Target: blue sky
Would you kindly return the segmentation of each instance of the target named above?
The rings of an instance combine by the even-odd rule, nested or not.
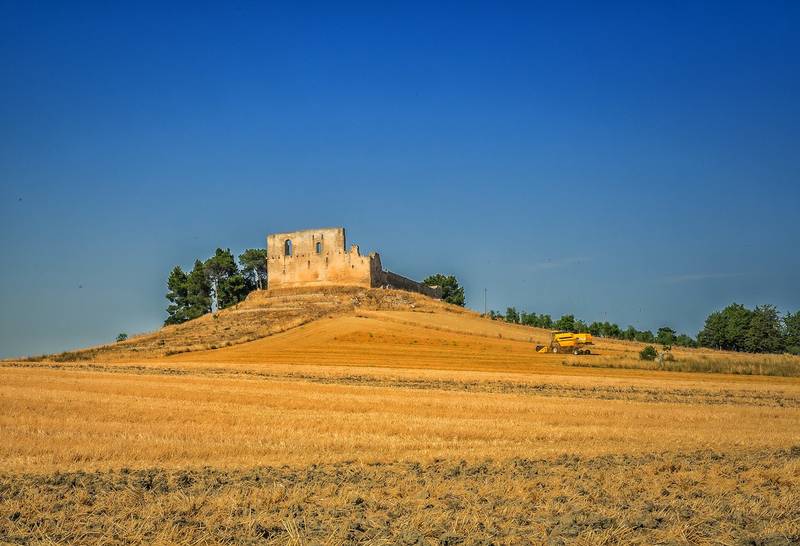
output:
[[[664,324],[695,335],[707,314],[734,301],[750,305],[772,302],[783,311],[800,309],[800,226],[800,6],[797,2],[641,3],[358,3],[213,4],[0,2],[0,357],[60,350],[113,340],[117,333],[157,329],[165,316],[165,279],[170,267],[209,256],[218,245],[239,251],[263,245],[266,233],[341,224],[364,251],[380,251],[385,267],[418,279],[432,272],[455,273],[466,287],[469,307],[482,309],[485,287],[491,309],[519,308],[654,329]]]

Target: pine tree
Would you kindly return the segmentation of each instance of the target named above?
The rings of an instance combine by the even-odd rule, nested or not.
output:
[[[248,249],[239,255],[239,260],[242,270],[242,274],[250,285],[254,288],[261,289],[265,288],[267,276],[266,262],[267,256],[266,249]]]
[[[236,302],[232,296],[232,290],[225,285],[228,278],[239,273],[236,263],[232,254],[229,249],[222,250],[221,248],[217,248],[214,256],[208,259],[204,264],[205,271],[211,288],[211,292],[216,309],[220,310]]]
[[[211,288],[205,270],[204,264],[200,260],[196,260],[193,269],[187,277],[187,301],[186,320],[197,318],[211,311]]]
[[[173,324],[177,324],[187,321],[186,312],[188,303],[187,298],[187,277],[180,266],[176,266],[171,272],[168,278],[167,285],[169,290],[165,297],[171,302],[167,308],[168,316],[164,323],[166,325]]]

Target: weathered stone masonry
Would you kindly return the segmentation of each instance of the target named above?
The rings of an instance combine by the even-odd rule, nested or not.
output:
[[[382,269],[380,257],[378,253],[371,253],[367,256],[362,256],[357,245],[353,245],[347,250],[345,230],[341,227],[272,234],[267,236],[267,275],[268,289],[278,288],[340,285],[351,286],[376,287],[386,286],[419,292],[434,297],[441,297],[441,289],[429,287],[423,284]]]

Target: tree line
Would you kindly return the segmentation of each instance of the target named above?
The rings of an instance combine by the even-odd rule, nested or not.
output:
[[[605,321],[587,323],[577,318],[572,314],[566,314],[555,320],[548,314],[529,313],[524,311],[519,311],[514,307],[508,307],[505,314],[491,310],[488,314],[492,319],[542,328],[568,332],[589,332],[594,336],[649,343],[659,343],[666,346],[680,346],[693,347],[697,346],[696,342],[692,337],[682,333],[680,334],[670,327],[664,326],[658,329],[655,334],[650,330],[639,330],[632,326],[622,329],[618,324]]]
[[[514,307],[508,307],[505,314],[493,310],[488,313],[492,319],[542,328],[571,332],[590,332],[593,336],[660,344],[666,346],[705,347],[726,350],[759,353],[783,353],[800,354],[800,311],[781,316],[774,305],[757,306],[751,310],[740,304],[733,303],[721,311],[713,312],[707,317],[704,327],[695,338],[666,326],[661,327],[654,333],[649,330],[639,330],[632,326],[622,329],[616,323],[602,322],[587,323],[569,314],[554,320],[547,314],[520,312]]]
[[[733,303],[721,311],[711,313],[707,318],[703,329],[699,332],[697,340],[700,345],[712,348],[757,353],[783,353],[800,354],[800,311],[793,313],[789,312],[781,316],[774,305],[761,305],[749,310],[742,304]]]
[[[229,249],[217,248],[214,255],[204,261],[197,259],[191,271],[186,272],[179,266],[175,266],[169,274],[167,282],[168,292],[165,297],[171,302],[167,309],[168,316],[165,321],[165,325],[178,324],[197,318],[215,309],[223,309],[244,300],[252,290],[263,288],[266,280],[266,249],[248,249],[238,256],[238,263]]]

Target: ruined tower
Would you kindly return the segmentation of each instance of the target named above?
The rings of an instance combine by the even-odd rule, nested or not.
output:
[[[374,252],[362,257],[358,245],[352,245],[348,250],[344,227],[334,227],[273,234],[267,235],[267,280],[269,289],[315,286],[360,286],[368,288],[384,286],[420,292],[433,297],[441,297],[441,291],[388,271],[383,271],[379,254]]]

